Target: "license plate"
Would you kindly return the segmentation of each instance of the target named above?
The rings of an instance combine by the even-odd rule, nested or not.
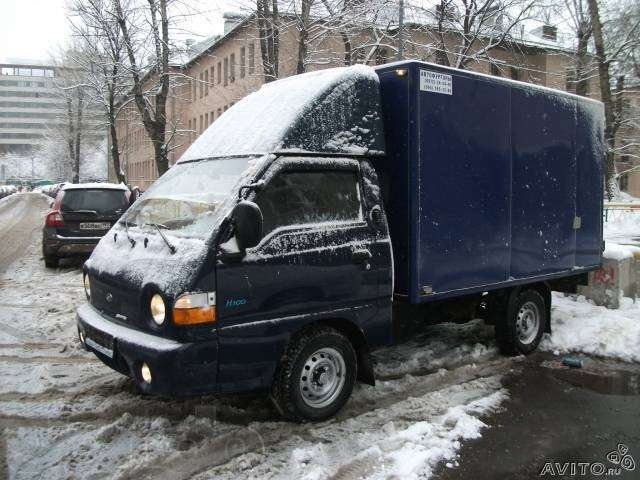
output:
[[[111,226],[111,224],[107,222],[86,222],[84,223],[80,223],[80,225],[79,226],[81,230],[108,230]]]
[[[113,348],[109,348],[102,345],[95,341],[86,335],[85,340],[86,345],[95,350],[101,353],[109,358],[113,358]]]

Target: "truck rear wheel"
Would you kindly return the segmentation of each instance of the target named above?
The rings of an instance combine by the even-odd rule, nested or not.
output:
[[[548,321],[544,300],[538,291],[530,289],[521,291],[514,297],[510,295],[505,314],[496,319],[495,329],[497,342],[501,352],[508,355],[527,354],[531,353],[538,347]]]
[[[277,409],[286,417],[295,421],[318,421],[331,417],[346,403],[352,391],[356,376],[357,364],[356,355],[352,345],[343,334],[332,328],[321,327],[306,331],[291,341],[275,375],[271,395]]]

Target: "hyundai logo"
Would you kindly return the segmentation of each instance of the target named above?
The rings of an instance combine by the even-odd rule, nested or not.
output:
[[[113,296],[110,292],[105,295],[105,298],[108,303],[112,302],[113,298]]]

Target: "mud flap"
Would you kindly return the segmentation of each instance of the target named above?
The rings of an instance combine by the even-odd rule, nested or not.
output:
[[[358,363],[357,366],[357,373],[356,380],[362,383],[369,384],[367,385],[375,386],[375,375],[374,371],[373,364],[370,352],[365,348],[358,349],[357,358]]]

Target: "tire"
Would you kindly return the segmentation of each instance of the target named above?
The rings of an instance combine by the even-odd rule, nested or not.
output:
[[[529,354],[537,349],[548,322],[547,311],[543,297],[535,290],[528,289],[520,292],[514,296],[510,294],[505,314],[496,319],[495,329],[497,342],[501,353],[508,355]]]
[[[355,382],[357,367],[356,352],[346,336],[331,327],[317,327],[303,332],[291,340],[276,372],[272,386],[271,397],[278,411],[288,419],[299,422],[306,421],[320,421],[332,416],[341,409],[350,396]],[[310,372],[307,376],[303,372]]]
[[[47,255],[44,256],[45,266],[48,268],[57,268],[59,265],[59,258],[55,256]]]

